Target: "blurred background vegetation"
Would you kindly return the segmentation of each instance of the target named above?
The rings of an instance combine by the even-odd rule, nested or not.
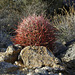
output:
[[[49,14],[53,14],[55,8],[56,10],[58,7],[62,7],[62,0],[57,0],[59,1],[55,0],[0,0],[0,25],[1,27],[0,28],[4,29],[2,28],[5,27],[6,27],[6,31],[9,31],[7,32],[11,31],[11,28],[14,27],[14,24],[18,25],[17,24],[20,20],[20,19],[24,17],[22,16],[27,17],[29,15],[33,14],[34,13],[38,15],[43,14],[48,16]]]
[[[13,35],[14,33],[14,32],[13,28],[17,28],[16,27],[15,25],[19,25],[17,24],[20,23],[22,18],[25,17],[29,16],[27,15],[32,15],[34,13],[38,15],[42,14],[48,18],[50,19],[51,17],[51,20],[50,20],[53,26],[54,25],[57,29],[58,27],[59,33],[57,34],[60,34],[58,38],[59,39],[63,41],[67,41],[73,39],[74,39],[75,33],[75,29],[74,31],[75,25],[75,20],[74,7],[72,6],[69,8],[64,1],[65,0],[0,0],[0,31],[3,32],[4,32],[9,35]]]

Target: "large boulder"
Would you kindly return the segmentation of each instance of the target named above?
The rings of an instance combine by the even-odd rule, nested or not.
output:
[[[75,75],[75,43],[73,43],[68,47],[67,51],[63,53],[59,56],[64,63],[64,64],[66,68],[70,73],[70,75]]]
[[[33,68],[45,66],[56,67],[60,65],[56,65],[61,62],[60,61],[60,60],[57,59],[52,53],[53,52],[49,52],[46,47],[42,46],[29,46],[25,47],[25,48],[21,50],[20,54],[22,61],[23,59],[24,67],[31,68]],[[61,67],[62,66],[60,66],[60,67]]]
[[[62,66],[62,62],[51,53],[53,52],[49,52],[46,47],[42,46],[28,46],[23,49],[22,50],[20,45],[14,45],[16,46],[11,45],[7,48],[6,52],[0,52],[0,74],[9,74],[24,75],[60,75],[58,74],[63,75],[68,75],[70,74],[66,73],[64,66]],[[21,63],[20,59],[18,62],[18,55],[19,55],[22,61]],[[20,52],[20,56],[19,54]],[[10,63],[7,63],[8,62]]]
[[[10,47],[9,45],[6,51],[7,52],[0,52],[0,62],[3,61],[13,63],[17,60],[18,55],[20,52],[22,50],[17,48],[16,50],[13,45],[10,45]]]

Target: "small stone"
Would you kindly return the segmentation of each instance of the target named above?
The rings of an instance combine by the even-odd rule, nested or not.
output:
[[[40,68],[43,70],[52,71],[53,68],[47,66],[45,67]]]
[[[22,49],[22,46],[20,44],[17,44],[13,46],[17,48],[19,49]]]
[[[6,51],[6,53],[11,53],[9,54],[14,53],[12,52],[16,50],[13,48],[13,45],[12,45],[8,46],[8,47]]]
[[[20,53],[21,50],[15,50],[13,46],[14,45],[10,45],[10,47],[9,45],[6,51],[7,52],[0,52],[0,62],[3,61],[11,63],[13,63],[19,58],[17,58],[19,53]]]
[[[26,75],[34,75],[33,72],[30,72]]]
[[[59,73],[59,75],[64,75],[61,73]]]
[[[35,72],[38,73],[39,71],[39,69],[35,69]]]
[[[22,62],[20,61],[15,61],[15,63],[14,64],[18,66],[23,67],[24,66]]]

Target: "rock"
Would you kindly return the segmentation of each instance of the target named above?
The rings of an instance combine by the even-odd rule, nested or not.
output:
[[[61,60],[63,61],[65,66],[68,71],[69,73],[70,71],[70,75],[75,75],[75,43],[72,44],[68,47],[67,51],[60,55]]]
[[[15,48],[22,49],[22,46],[19,44],[14,45]]]
[[[61,72],[58,72],[61,70],[57,71],[53,68],[46,66],[47,67],[37,68],[33,71],[30,72],[26,75],[65,75]],[[63,71],[64,71],[64,70],[63,69]]]
[[[75,44],[73,44],[69,46],[68,49],[65,54],[62,55],[64,55],[62,59],[62,60],[68,62],[72,60],[75,60]]]
[[[9,45],[6,51],[6,53],[10,53],[10,54],[16,51],[13,46],[14,45],[10,45],[10,47]]]
[[[44,75],[48,75],[48,72],[46,70],[40,69],[35,69],[35,73],[39,73]]]
[[[75,39],[72,40],[65,43],[66,48],[67,47],[74,43],[75,41]]]
[[[7,52],[0,52],[0,62],[3,61],[13,63],[17,60],[18,60],[18,56],[21,50],[20,49],[14,50],[16,49],[12,46],[14,45],[10,45],[10,47],[9,45],[6,51]]]
[[[40,68],[43,70],[52,71],[54,69],[52,68],[47,66],[45,67]]]
[[[42,46],[34,46],[30,47],[32,46],[29,46],[25,47],[25,48],[21,50],[20,54],[21,58],[23,61],[25,67],[29,68],[33,68],[45,66],[57,67],[58,65],[56,64],[60,64],[60,61],[51,53],[53,52],[49,52],[46,47]]]
[[[17,52],[23,48],[18,44],[15,45],[11,45],[7,47],[9,48],[7,48],[6,52],[11,53]]]
[[[19,67],[10,63],[4,62],[0,62],[0,73],[1,75],[4,74],[15,72],[17,70],[18,70]]]
[[[12,37],[6,33],[2,31],[0,31],[0,48],[6,48],[11,44],[13,44],[10,39]]]
[[[67,49],[67,47],[63,44],[59,42],[56,42],[55,45],[55,49],[53,51],[54,55],[57,56],[66,51]]]
[[[18,66],[23,67],[24,66],[22,62],[20,61],[15,61],[15,63],[14,64]]]
[[[46,47],[42,46],[28,46],[21,50],[21,47],[17,47],[20,45],[17,46],[11,45],[7,48],[6,52],[0,52],[0,74],[8,74],[23,75],[67,75],[63,73],[65,73],[65,68],[59,64],[62,64],[60,60],[53,55],[52,52],[49,52]],[[19,61],[21,60],[18,61],[18,56],[20,53],[20,56],[23,62]],[[8,62],[10,63],[7,63]],[[12,63],[14,64],[11,64]]]
[[[6,50],[6,48],[0,48],[0,52],[5,52]]]

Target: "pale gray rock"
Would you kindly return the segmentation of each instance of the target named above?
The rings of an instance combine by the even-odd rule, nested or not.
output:
[[[60,60],[55,57],[52,53],[53,52],[49,52],[46,47],[42,46],[34,46],[30,47],[32,46],[29,46],[25,47],[25,48],[21,50],[20,55],[23,61],[25,67],[30,68],[34,68],[38,67],[47,66],[56,67],[60,65],[56,65],[61,63]]]
[[[3,61],[13,63],[17,60],[19,59],[17,58],[19,53],[20,53],[21,50],[20,49],[14,50],[16,49],[12,46],[14,45],[10,45],[10,47],[9,45],[6,51],[7,52],[0,52],[0,62]]]
[[[47,67],[37,68],[33,71],[28,73],[27,75],[65,75],[61,72],[59,71],[61,70],[57,71],[53,68],[46,66]],[[64,71],[64,70],[63,69],[63,71]]]
[[[68,48],[66,52],[60,55],[61,60],[63,61],[66,68],[71,75],[75,75],[75,43],[72,43]]]
[[[68,47],[68,49],[64,55],[64,58],[63,56],[62,60],[68,62],[72,60],[75,60],[75,43],[73,44]]]
[[[13,46],[14,45],[10,45],[9,47],[8,45],[8,49],[7,47],[6,53],[10,53],[10,54],[14,52],[15,51],[16,51]]]
[[[6,53],[17,53],[19,51],[20,52],[22,48],[20,45],[16,44],[17,45],[12,45],[8,46],[7,50],[6,48]]]
[[[20,49],[22,49],[22,46],[19,44],[15,44],[14,47]]]

